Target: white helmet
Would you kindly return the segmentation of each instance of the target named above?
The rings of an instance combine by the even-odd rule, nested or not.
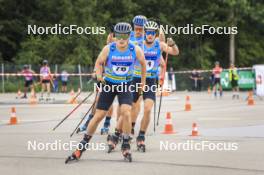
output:
[[[158,25],[155,21],[147,21],[144,26],[144,30],[158,30],[159,26]]]

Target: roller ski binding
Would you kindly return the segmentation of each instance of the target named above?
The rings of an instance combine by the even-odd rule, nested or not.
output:
[[[82,151],[80,150],[76,150],[76,151],[72,153],[72,155],[68,157],[65,161],[65,164],[67,164],[74,161],[78,161],[80,158],[82,154]]]
[[[137,139],[137,150],[140,152],[145,152],[146,151],[146,147],[144,142],[145,140],[144,136],[138,136]]]
[[[124,158],[125,161],[132,162],[132,155],[130,151],[130,144],[127,142],[123,142],[121,149],[122,150],[122,154]]]
[[[88,128],[84,126],[81,127],[79,127],[76,132],[76,134],[77,134],[86,130]]]
[[[93,117],[93,115],[89,114],[87,119],[85,123],[84,122],[83,126],[79,127],[76,132],[76,134],[79,134],[77,133],[82,132],[86,130],[90,121]]]
[[[82,153],[88,148],[85,147],[90,146],[86,144],[89,144],[89,140],[91,139],[91,136],[90,136],[86,134],[85,134],[83,139],[78,145],[78,149],[77,147],[76,151],[73,152],[71,156],[67,157],[66,161],[65,159],[65,164],[66,164],[73,161],[78,161],[81,157]]]
[[[101,130],[101,135],[105,135],[108,134],[109,130],[109,128],[107,127],[103,127]]]
[[[44,101],[44,97],[42,95],[39,99],[39,102],[43,102]]]
[[[119,137],[115,135],[108,135],[107,139],[108,147],[108,151],[106,152],[111,153],[113,151],[118,143],[119,139]]]

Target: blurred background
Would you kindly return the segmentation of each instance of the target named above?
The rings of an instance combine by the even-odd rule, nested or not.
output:
[[[264,64],[264,2],[257,0],[166,0],[162,1],[158,0],[128,0],[124,1],[110,0],[99,1],[94,0],[13,0],[0,0],[0,61],[2,73],[15,73],[21,71],[24,64],[28,64],[34,71],[38,73],[43,59],[47,59],[53,73],[60,73],[63,69],[70,73],[88,73],[92,71],[96,57],[101,49],[106,43],[107,36],[114,24],[121,21],[132,22],[133,17],[137,15],[144,15],[148,18],[156,19],[161,25],[178,26],[186,26],[186,24],[194,24],[194,26],[200,26],[204,24],[216,27],[219,26],[238,26],[238,34],[234,35],[212,35],[208,34],[200,35],[168,35],[165,37],[172,37],[176,42],[180,50],[180,55],[176,57],[169,56],[168,63],[168,70],[176,71],[180,71],[197,69],[201,70],[212,69],[215,61],[220,61],[221,67],[228,68],[230,62],[234,62],[237,67],[251,67],[256,64]],[[106,26],[106,35],[27,35],[27,26],[28,24],[42,26],[53,26],[58,23],[67,26],[74,24],[81,26]],[[0,92],[18,91],[16,90],[23,87],[23,77],[16,77],[2,76],[0,83]],[[192,89],[191,84],[190,73],[183,74],[175,74],[176,82],[178,90]],[[69,87],[77,88],[80,87],[80,77],[69,77]],[[201,73],[204,78],[203,83],[202,90],[206,89],[210,83],[210,73]],[[83,90],[87,90],[90,88],[86,84],[90,77],[82,77]]]

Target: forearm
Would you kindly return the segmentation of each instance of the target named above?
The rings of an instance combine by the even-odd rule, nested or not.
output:
[[[146,80],[146,65],[141,65],[141,83],[144,84],[145,84]]]
[[[101,76],[102,76],[103,70],[102,64],[98,59],[95,64],[94,71],[96,75],[96,77]]]
[[[166,42],[165,39],[165,35],[162,29],[160,29],[159,38],[160,41],[165,42]]]
[[[179,54],[179,50],[177,45],[175,44],[169,48],[173,49],[172,50],[172,53],[170,54],[174,55],[178,55]]]

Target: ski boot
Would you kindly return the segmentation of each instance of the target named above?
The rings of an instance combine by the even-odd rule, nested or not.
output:
[[[118,143],[119,139],[119,137],[114,134],[113,135],[109,135],[107,136],[108,150],[107,152],[110,153],[113,151]]]
[[[124,158],[125,161],[132,162],[132,156],[130,150],[130,145],[128,141],[124,141],[124,139],[121,147],[122,154]]]
[[[223,96],[223,91],[219,91],[220,97],[221,100]]]
[[[76,151],[72,153],[72,155],[68,157],[65,161],[65,165],[66,164],[73,161],[78,161],[79,160],[81,156],[83,151],[79,150],[76,150]]]
[[[214,98],[217,99],[217,91],[215,91],[214,94]]]
[[[79,127],[76,132],[76,134],[79,134],[77,133],[82,132],[86,130],[88,125],[90,121],[93,117],[93,116],[94,115],[90,114],[89,113],[88,118],[85,123],[85,124],[82,125],[84,126]]]
[[[146,151],[145,142],[144,144],[145,138],[146,137],[139,135],[137,138],[137,150],[140,152],[145,152]]]
[[[108,127],[105,127],[101,128],[101,135],[103,135],[108,134],[109,130],[109,128]]]
[[[105,119],[103,127],[101,130],[101,135],[108,134],[109,130],[111,117],[107,116]]]
[[[71,155],[66,158],[65,163],[66,164],[73,161],[77,161],[81,158],[82,154],[87,148],[86,147],[88,143],[89,145],[89,141],[91,138],[91,136],[85,134],[83,140],[79,143],[78,147],[79,146]]]

